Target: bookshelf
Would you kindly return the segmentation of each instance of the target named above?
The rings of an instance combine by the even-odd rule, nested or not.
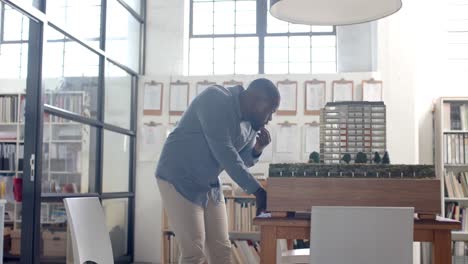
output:
[[[228,221],[229,236],[232,244],[233,263],[244,264],[255,263],[247,259],[256,258],[255,254],[255,250],[259,250],[260,233],[257,228],[258,227],[252,225],[252,220],[255,216],[256,207],[255,206],[255,197],[250,195],[225,195],[226,206]],[[179,254],[176,244],[176,238],[174,233],[171,229],[169,225],[165,210],[162,211],[162,221],[161,230],[162,236],[161,247],[161,264],[167,264],[178,263],[177,261]],[[247,251],[249,256],[244,256]]]
[[[435,118],[434,123],[435,155],[434,159],[437,176],[441,178],[441,189],[443,196],[441,207],[445,217],[456,219],[462,222],[462,230],[452,232],[453,247],[455,256],[467,256],[468,235],[468,130],[468,97],[443,97],[438,99],[435,105]]]
[[[43,124],[42,195],[71,192],[76,193],[87,193],[89,189],[89,172],[91,168],[89,163],[90,151],[90,132],[88,126],[44,114]],[[15,201],[12,189],[14,178],[22,178],[24,161],[24,124],[25,93],[0,94],[0,184],[1,196],[8,201],[6,205],[5,228],[9,228],[15,231],[20,231],[22,222],[22,202]],[[46,93],[44,97],[45,103],[54,105],[76,113],[83,113],[86,108],[86,92],[78,91],[55,91]],[[66,231],[66,215],[64,206],[62,202],[41,202],[41,232],[50,230],[62,232]],[[9,256],[15,257],[13,253],[7,252]]]

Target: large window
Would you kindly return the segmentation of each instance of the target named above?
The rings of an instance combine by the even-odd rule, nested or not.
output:
[[[249,74],[265,73],[270,74],[309,73],[331,73],[336,72],[336,32],[334,26],[312,26],[293,24],[278,20],[269,14],[269,2],[265,1],[245,0],[191,0],[190,17],[190,35],[188,63],[188,75]]]
[[[0,121],[0,131],[7,130],[8,136],[8,150],[17,149],[18,161],[9,162],[8,173],[27,180],[31,174],[26,165],[35,160],[41,165],[36,171],[34,182],[24,180],[24,189],[31,190],[33,185],[40,187],[40,194],[23,198],[23,203],[9,203],[7,211],[15,212],[10,225],[23,231],[23,244],[31,239],[32,230],[39,230],[29,248],[22,246],[21,263],[65,263],[67,222],[62,199],[68,197],[99,197],[103,205],[116,263],[131,263],[133,259],[133,239],[134,235],[136,134],[138,75],[142,74],[143,40],[146,0],[0,0],[0,96],[1,101],[8,102],[8,108],[0,109],[0,117],[7,116],[12,120],[7,123]],[[21,259],[16,253],[6,257],[16,262]],[[48,237],[54,238],[54,249],[50,246]],[[12,173],[9,168],[18,168]],[[61,242],[55,240],[63,236]]]

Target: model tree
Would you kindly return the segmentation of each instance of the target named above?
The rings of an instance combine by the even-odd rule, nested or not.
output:
[[[358,164],[363,164],[367,163],[368,159],[367,160],[367,155],[362,152],[358,152],[356,156],[355,163]]]
[[[390,164],[390,160],[389,155],[387,151],[386,150],[382,159],[382,164]]]
[[[376,165],[377,164],[381,163],[381,159],[382,160],[379,153],[377,152],[375,152],[374,155],[373,161]]]
[[[347,164],[349,164],[351,160],[351,155],[349,153],[345,153],[342,158],[342,162],[343,161]]]
[[[309,155],[309,163],[320,163],[320,156],[318,152],[315,151],[313,152]]]

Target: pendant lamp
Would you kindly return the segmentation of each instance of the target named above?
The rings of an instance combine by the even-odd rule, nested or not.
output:
[[[344,25],[361,23],[376,20],[390,15],[396,12],[401,8],[402,4],[401,0],[270,0],[270,13],[278,19],[297,24],[320,25]]]

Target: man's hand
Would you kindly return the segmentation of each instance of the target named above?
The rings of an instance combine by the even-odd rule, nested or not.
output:
[[[270,133],[269,132],[266,128],[262,127],[259,131],[256,138],[256,142],[254,148],[255,153],[256,155],[260,155],[262,153],[264,149],[271,141]]]
[[[266,197],[267,199],[267,194],[264,188],[261,187],[260,186],[254,194],[256,198],[256,208],[257,206],[256,214],[257,216],[261,213],[266,211],[267,202]]]

